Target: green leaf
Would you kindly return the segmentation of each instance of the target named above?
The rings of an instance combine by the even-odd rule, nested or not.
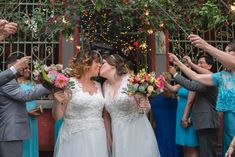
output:
[[[42,72],[42,76],[45,81],[50,82],[50,81],[45,70],[46,69],[42,69],[41,74]]]
[[[101,11],[102,7],[103,3],[102,5],[102,0],[97,0],[95,4],[95,8],[99,13]]]

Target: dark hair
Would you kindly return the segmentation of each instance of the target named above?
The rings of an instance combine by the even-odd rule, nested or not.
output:
[[[235,41],[232,41],[228,43],[227,47],[229,47],[231,51],[235,51]]]
[[[15,53],[9,56],[8,57],[6,63],[7,65],[11,64],[15,62],[19,59],[23,57],[24,57],[24,55],[19,53]]]
[[[214,60],[212,56],[207,54],[204,54],[199,57],[200,58],[205,58],[205,62],[209,65],[211,65],[211,67],[210,71],[212,72],[216,72],[215,64]]]
[[[123,58],[117,54],[111,54],[113,55],[106,56],[105,59],[107,62],[109,64],[116,67],[118,77],[119,76],[121,76],[128,73],[129,70],[128,69],[126,64],[125,63]]]
[[[101,62],[102,59],[101,56],[98,51],[92,50],[86,50],[84,51],[80,51],[74,56],[70,62],[70,68],[72,69],[70,73],[70,76],[80,78],[83,74],[87,72],[89,68],[92,64],[95,59],[97,62]]]
[[[129,60],[128,59],[125,63],[127,66],[129,70],[134,70],[135,68],[133,62]]]

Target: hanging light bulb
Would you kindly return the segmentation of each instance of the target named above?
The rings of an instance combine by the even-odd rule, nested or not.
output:
[[[235,13],[235,3],[234,1],[233,5],[230,6],[232,12]]]
[[[142,49],[146,49],[147,48],[147,44],[145,42],[140,45],[140,46]]]
[[[70,35],[69,38],[70,41],[73,41],[74,39],[72,35]]]
[[[164,23],[162,22],[160,22],[159,27],[162,28],[164,27]]]
[[[146,10],[145,13],[146,16],[148,16],[150,12],[148,11],[150,10]]]
[[[79,51],[81,48],[81,46],[77,45],[76,47]]]
[[[153,30],[152,29],[148,29],[147,31],[149,34],[153,34]]]
[[[62,22],[65,24],[69,23],[68,22],[68,20],[67,22],[64,16],[63,15]]]

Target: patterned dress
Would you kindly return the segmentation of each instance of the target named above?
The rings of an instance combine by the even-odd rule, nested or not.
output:
[[[223,112],[223,126],[222,145],[222,156],[224,157],[227,150],[231,141],[232,141],[233,137],[235,134],[235,87],[235,73],[228,71],[223,71],[216,73],[212,74],[212,76],[213,84],[218,87],[219,91],[217,100],[216,109],[219,111]]]

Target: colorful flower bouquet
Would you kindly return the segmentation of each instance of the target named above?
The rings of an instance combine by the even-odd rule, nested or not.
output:
[[[34,69],[33,73],[34,79],[35,81],[40,83],[46,88],[53,91],[59,90],[63,90],[67,89],[72,88],[74,87],[75,83],[69,79],[68,75],[69,73],[69,69],[63,69],[63,65],[59,64],[55,65],[54,64],[48,67],[48,66],[40,64],[40,62],[38,61],[34,61]]]
[[[138,93],[142,94],[147,97],[152,97],[161,93],[162,91],[163,93],[164,85],[163,78],[162,76],[156,77],[156,75],[154,72],[148,73],[144,70],[146,69],[142,69],[135,75],[136,74],[131,74],[128,81],[129,81],[127,88],[125,91],[128,95],[135,95]]]
[[[123,91],[129,95],[133,96],[135,100],[138,105],[139,109],[139,113],[144,113],[147,111],[151,109],[149,102],[148,97],[152,97],[161,93],[162,92],[164,87],[163,78],[162,76],[156,77],[156,75],[154,72],[148,73],[143,69],[136,74],[138,75],[132,74],[131,73],[128,82],[127,88],[123,89],[125,90]]]
[[[146,69],[141,69],[136,75],[132,73],[129,78],[127,88],[124,88],[124,92],[131,96],[133,96],[135,100],[138,105],[139,111],[139,113],[143,113],[143,114],[150,110],[150,104],[148,98],[148,97],[152,97],[157,95],[163,92],[164,86],[163,78],[162,76],[156,77],[156,75],[154,72],[148,73],[144,70]]]

